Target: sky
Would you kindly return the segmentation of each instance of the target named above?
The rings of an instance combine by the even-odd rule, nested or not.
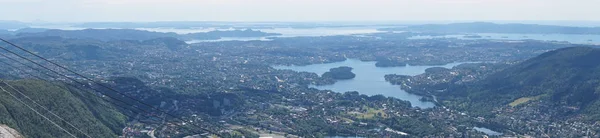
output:
[[[145,22],[150,21],[406,21],[429,20],[581,20],[600,21],[600,7],[600,0],[0,0],[0,20],[63,22],[123,21]]]

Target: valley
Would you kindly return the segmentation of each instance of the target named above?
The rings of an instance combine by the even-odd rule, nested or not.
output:
[[[82,108],[81,112],[72,112],[56,109],[61,115],[80,116],[92,121],[99,127],[87,130],[96,136],[151,137],[174,137],[197,136],[206,137],[217,134],[227,137],[257,137],[264,135],[291,137],[357,136],[364,137],[467,137],[496,136],[569,137],[598,136],[599,129],[596,86],[598,45],[578,44],[564,42],[533,40],[459,39],[450,38],[428,39],[409,39],[418,35],[435,35],[441,32],[372,32],[356,35],[274,37],[269,41],[252,40],[213,41],[186,43],[191,35],[218,37],[260,37],[273,34],[259,31],[239,30],[187,35],[126,29],[73,30],[53,30],[10,35],[10,41],[99,82],[93,83],[24,52],[17,53],[74,78],[73,80],[52,73],[13,55],[0,58],[7,63],[0,76],[20,88],[33,90],[42,89],[53,92],[83,94],[60,97],[49,95],[36,95],[47,101],[51,98],[72,99],[74,103],[64,104]],[[61,136],[60,131],[51,129],[46,132],[31,132],[32,123],[6,117],[0,121],[28,137]],[[327,70],[347,65],[355,77],[323,77]],[[50,84],[65,85],[59,88],[68,88],[72,85],[85,89],[69,91],[58,89],[48,89]],[[146,105],[126,98],[119,93],[105,89],[103,85],[107,86],[150,105]],[[2,96],[2,106],[13,106],[13,100],[8,96]],[[116,99],[124,101],[125,108],[110,104]],[[31,114],[17,108],[11,108],[10,113]],[[487,129],[503,134],[480,132]],[[8,58],[13,58],[26,64],[19,64]],[[103,97],[89,100],[85,97]],[[179,119],[167,114],[176,115]],[[82,81],[84,85],[75,82]]]

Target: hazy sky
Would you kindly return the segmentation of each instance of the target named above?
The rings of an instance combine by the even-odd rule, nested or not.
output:
[[[55,22],[60,21],[78,22],[85,21],[390,21],[413,20],[595,20],[600,21],[600,0],[0,0],[0,20],[8,20],[31,21],[38,20]]]

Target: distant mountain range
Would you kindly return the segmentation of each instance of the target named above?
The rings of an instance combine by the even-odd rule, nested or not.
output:
[[[435,24],[415,25],[406,27],[388,28],[383,28],[379,30],[386,31],[406,31],[415,32],[438,33],[511,33],[534,34],[600,34],[600,27],[579,27],[559,26],[547,25],[525,24],[498,24],[486,22],[473,22],[469,23],[463,23],[441,24]]]
[[[28,24],[22,22],[14,21],[4,21],[0,20],[0,30],[5,30],[14,29],[25,28],[29,27]]]

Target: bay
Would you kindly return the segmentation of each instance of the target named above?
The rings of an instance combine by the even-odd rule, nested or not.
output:
[[[355,59],[348,59],[342,62],[338,62],[321,64],[315,64],[304,66],[272,66],[277,69],[287,69],[302,72],[311,72],[320,75],[332,68],[343,66],[353,67],[352,72],[356,74],[355,79],[345,80],[341,80],[331,85],[315,85],[309,86],[322,90],[331,90],[337,92],[341,92],[356,91],[362,94],[365,94],[370,96],[379,94],[384,96],[393,97],[408,101],[415,107],[424,108],[430,108],[435,106],[435,103],[429,102],[421,101],[422,96],[411,94],[403,90],[397,85],[393,85],[385,80],[384,76],[388,74],[408,75],[412,76],[424,73],[426,68],[437,67],[451,68],[462,63],[452,63],[444,65],[434,66],[416,66],[394,67],[375,67],[375,61],[362,61]]]

